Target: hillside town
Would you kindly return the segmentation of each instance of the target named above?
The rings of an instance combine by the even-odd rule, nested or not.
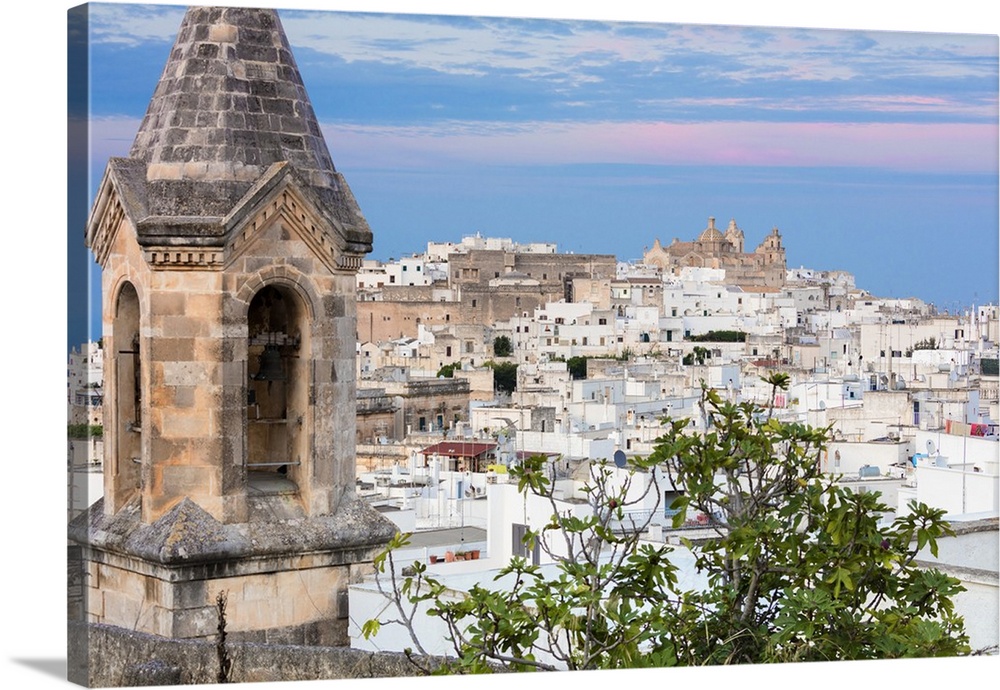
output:
[[[955,547],[948,566],[964,575],[968,611],[997,608],[996,544],[998,505],[998,306],[976,305],[959,313],[942,313],[919,299],[883,299],[865,292],[848,272],[785,267],[783,237],[775,227],[752,253],[743,253],[743,232],[733,219],[722,234],[712,218],[694,241],[653,245],[638,262],[623,262],[613,256],[559,253],[554,245],[468,235],[458,243],[429,242],[424,253],[384,262],[365,259],[357,275],[356,412],[357,492],[401,528],[416,535],[411,555],[469,582],[469,574],[498,568],[519,551],[516,490],[505,482],[509,469],[527,456],[548,456],[568,497],[583,489],[589,464],[653,452],[664,418],[684,418],[702,432],[707,426],[698,405],[703,384],[735,402],[771,403],[763,377],[776,370],[789,374],[790,386],[773,401],[778,418],[831,429],[822,469],[859,491],[878,491],[899,515],[912,499],[943,508],[954,523],[968,527],[957,540],[984,541],[986,548]],[[102,347],[88,342],[70,354],[68,397],[70,423],[101,425]],[[70,517],[100,493],[103,447],[101,436],[71,439]],[[677,540],[663,500],[649,525],[650,539]],[[352,588],[352,610],[378,610],[380,597],[370,585]],[[996,626],[972,616],[973,641],[986,648],[996,645]],[[452,565],[469,553],[480,562]],[[546,520],[542,505],[535,507],[535,522]],[[352,640],[363,649],[367,645],[355,629]],[[268,444],[283,443],[270,428]],[[694,518],[681,531],[703,527]],[[276,469],[260,462],[259,474]]]
[[[611,620],[609,603],[632,628],[620,666],[761,663],[758,641],[773,661],[997,653],[1000,306],[991,302],[943,312],[917,298],[884,298],[868,293],[848,271],[788,266],[783,231],[707,221],[666,241],[650,236],[639,260],[559,251],[556,244],[471,235],[456,243],[429,241],[423,254],[372,261],[375,236],[328,148],[275,10],[190,7],[127,156],[108,158],[86,221],[83,239],[101,272],[100,340],[72,348],[67,369],[68,678],[92,687],[413,675],[413,640],[425,659],[445,655],[463,628],[443,628],[442,616],[415,616],[371,634],[409,586],[388,589],[384,578],[422,572],[437,579],[436,596],[468,602],[527,563],[542,582],[588,593],[597,627]],[[592,658],[580,665],[556,648],[581,627],[573,602],[565,622],[551,625],[549,642],[514,660],[550,670],[604,667]],[[691,628],[661,631],[698,644],[680,659],[676,645],[655,650],[632,614],[665,603]],[[634,579],[624,596],[611,596],[597,578],[578,588],[544,574],[580,565]],[[711,633],[752,645],[733,656],[701,632],[714,624],[692,612],[735,627]],[[780,564],[746,550],[777,548],[755,519],[789,538]],[[732,617],[725,609],[746,560],[748,594]],[[873,638],[848,651],[837,641],[812,658],[816,646],[863,629]],[[531,635],[542,625],[531,602],[509,608]],[[804,610],[827,632],[794,631]],[[657,587],[668,580],[684,592],[675,603]],[[704,568],[721,541],[723,571]],[[804,560],[811,570],[793,584],[783,585]],[[387,544],[398,569],[385,572]],[[479,659],[460,672],[490,670]],[[793,230],[789,244],[809,242]]]

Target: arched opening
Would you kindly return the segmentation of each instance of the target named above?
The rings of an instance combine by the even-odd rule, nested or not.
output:
[[[114,378],[111,400],[114,406],[114,429],[113,462],[111,482],[110,509],[116,512],[138,492],[141,486],[142,420],[142,355],[139,336],[140,312],[139,298],[135,287],[126,281],[119,291],[115,307],[112,327]]]
[[[309,454],[308,423],[309,367],[308,317],[305,305],[297,293],[287,287],[271,284],[260,288],[251,301],[247,315],[248,335],[247,428],[246,457],[249,488],[253,493],[274,494],[297,493],[304,477],[303,464],[308,462]]]

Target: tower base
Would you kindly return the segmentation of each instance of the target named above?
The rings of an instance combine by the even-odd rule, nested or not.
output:
[[[216,637],[220,621],[218,597],[224,594],[226,633],[234,641],[325,646],[348,645],[347,587],[370,572],[372,559],[397,530],[393,524],[361,500],[350,500],[331,516],[306,517],[279,496],[254,498],[247,523],[223,525],[187,498],[149,526],[141,523],[138,498],[113,516],[105,515],[101,500],[70,524],[70,538],[81,546],[82,596],[76,599],[77,612],[70,611],[70,619],[110,625],[173,639],[210,639]]]

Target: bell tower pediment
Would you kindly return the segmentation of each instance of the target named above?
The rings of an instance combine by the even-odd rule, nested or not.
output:
[[[223,221],[227,229],[224,251],[226,268],[249,256],[263,257],[310,258],[318,260],[329,272],[356,271],[361,265],[363,253],[351,252],[340,223],[322,212],[306,185],[302,184],[294,170],[283,164],[275,164]]]

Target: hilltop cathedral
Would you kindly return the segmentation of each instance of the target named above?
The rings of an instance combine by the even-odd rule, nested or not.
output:
[[[665,272],[676,273],[683,267],[699,267],[725,269],[727,283],[746,288],[779,288],[785,285],[786,273],[785,251],[781,241],[781,236],[776,226],[752,253],[744,253],[744,233],[732,219],[724,234],[715,225],[715,218],[709,217],[707,227],[694,242],[682,242],[676,237],[671,244],[664,248],[656,238],[652,248],[644,252],[643,264],[658,267]]]

